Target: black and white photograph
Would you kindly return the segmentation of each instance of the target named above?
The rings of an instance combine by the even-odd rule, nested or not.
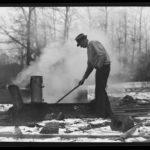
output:
[[[150,6],[131,6],[99,5],[95,6],[85,5],[52,5],[48,4],[44,6],[36,5],[23,6],[19,5],[15,6],[1,6],[0,9],[0,142],[23,143],[77,143],[93,143],[97,144],[106,143],[150,143]]]

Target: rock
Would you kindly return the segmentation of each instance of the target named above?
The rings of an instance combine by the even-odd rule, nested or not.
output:
[[[80,130],[85,131],[83,130],[88,130],[92,129],[92,128],[90,124],[86,126],[82,126],[78,128]]]
[[[67,123],[63,122],[61,123],[60,121],[59,126],[61,128],[65,128],[66,124]]]
[[[131,116],[129,116],[117,115],[119,116],[115,115],[111,118],[111,121],[110,126],[112,130],[117,131],[125,132],[130,129],[134,126],[134,122]]]
[[[136,101],[132,96],[126,95],[127,96],[123,97],[119,103],[119,105],[123,105],[136,103]]]
[[[41,129],[40,133],[45,134],[58,134],[59,130],[59,123],[57,122],[49,122],[51,123],[48,123]]]
[[[43,127],[44,126],[37,123],[35,123],[35,126],[39,128]]]
[[[54,119],[54,113],[49,113],[51,114],[46,114],[43,120],[50,120]]]
[[[106,121],[102,123],[93,124],[95,123],[90,123],[91,128],[98,128],[110,125],[110,122]]]
[[[30,130],[25,131],[28,132],[32,133],[32,131]]]
[[[150,126],[150,121],[148,121],[143,124],[146,126]]]
[[[31,127],[35,127],[36,125],[36,123],[34,122],[27,122],[26,126]]]
[[[65,133],[69,133],[74,132],[72,131],[67,128],[66,129]]]

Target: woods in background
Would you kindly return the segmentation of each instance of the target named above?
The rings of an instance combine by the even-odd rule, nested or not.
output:
[[[30,65],[31,62],[36,60],[41,54],[43,48],[45,48],[48,43],[52,43],[56,41],[61,41],[64,43],[71,38],[71,34],[74,30],[78,30],[79,26],[82,24],[85,28],[103,31],[109,38],[111,42],[112,47],[112,51],[116,54],[118,61],[122,67],[122,68],[118,74],[128,76],[128,80],[132,80],[141,81],[150,80],[150,56],[150,35],[149,31],[150,27],[150,14],[149,16],[150,7],[83,7],[71,7],[8,7],[9,13],[9,19],[5,19],[5,14],[1,15],[0,26],[0,48],[1,56],[5,55],[8,57],[1,57],[0,62],[1,65],[15,64],[20,65],[22,69]]]

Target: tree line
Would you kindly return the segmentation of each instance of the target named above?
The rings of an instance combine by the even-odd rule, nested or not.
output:
[[[11,22],[10,26],[5,19],[5,16],[1,18],[0,29],[0,34],[6,37],[0,41],[0,45],[9,45],[10,49],[9,52],[10,54],[14,53],[14,58],[23,68],[30,65],[31,61],[35,61],[37,57],[41,55],[42,50],[47,44],[55,41],[59,41],[66,42],[70,37],[70,33],[77,28],[76,23],[78,22],[79,24],[85,22],[84,24],[87,28],[92,29],[100,30],[107,34],[113,46],[112,50],[117,56],[118,60],[122,66],[122,71],[125,73],[127,69],[131,73],[136,73],[136,77],[134,74],[134,77],[140,80],[141,77],[144,80],[149,79],[150,73],[147,73],[147,69],[149,68],[150,64],[149,60],[150,52],[150,38],[149,30],[150,26],[149,21],[150,17],[149,13],[150,9],[149,7],[88,7],[72,7],[66,6],[68,7],[12,7],[10,11],[15,12],[15,16],[10,14]],[[143,75],[138,76],[142,71]],[[82,15],[81,10],[85,12]],[[145,73],[149,75],[145,76]],[[7,50],[9,49],[7,46]]]

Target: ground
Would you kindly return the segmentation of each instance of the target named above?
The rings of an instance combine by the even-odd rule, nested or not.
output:
[[[112,131],[110,127],[111,119],[93,118],[66,118],[63,120],[54,120],[56,119],[42,121],[38,122],[32,126],[18,126],[23,134],[23,135],[27,135],[26,138],[22,138],[14,136],[16,132],[14,126],[0,126],[0,141],[19,142],[92,142],[96,142],[100,143],[107,142],[115,142],[119,143],[124,142],[148,142],[150,138],[150,101],[150,97],[148,83],[147,88],[143,87],[143,84],[139,85],[139,88],[135,87],[135,85],[129,83],[127,84],[120,84],[113,88],[112,87],[108,88],[108,92],[110,99],[112,105],[115,111],[121,113],[125,113],[130,114],[134,117],[135,125],[142,123],[138,127],[133,130],[131,134],[127,136],[123,139],[120,137],[124,137],[125,133],[117,131]],[[59,128],[58,137],[57,135],[44,138],[38,138],[38,135],[41,135],[40,131],[47,122],[59,122]],[[132,96],[136,101],[136,103],[130,103],[124,105],[120,103],[124,96],[127,95]],[[9,109],[13,105],[5,104],[0,104],[0,111],[5,111]],[[89,88],[88,94],[88,100],[93,99],[93,92],[92,88]],[[28,135],[37,135],[37,137],[28,137]],[[4,134],[10,135],[12,136],[1,136]],[[66,135],[70,135],[70,138],[64,136]],[[118,108],[118,103],[120,105]],[[117,109],[114,108],[117,107]],[[133,110],[134,107],[134,112]]]

